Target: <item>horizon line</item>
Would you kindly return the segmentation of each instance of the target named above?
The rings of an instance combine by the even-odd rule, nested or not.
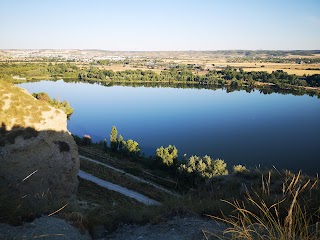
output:
[[[193,49],[185,50],[112,50],[108,49],[90,48],[85,48],[81,49],[79,48],[9,48],[3,49],[5,48],[0,48],[0,51],[19,50],[66,50],[91,51],[99,51],[120,52],[204,52],[225,51],[320,51],[320,49],[269,49],[226,49],[206,50],[191,50]]]

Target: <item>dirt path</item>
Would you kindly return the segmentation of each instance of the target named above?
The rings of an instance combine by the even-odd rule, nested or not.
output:
[[[124,174],[135,181],[147,184],[152,186],[166,193],[179,197],[179,194],[173,192],[161,186],[150,181],[148,181],[142,178],[135,176],[120,169],[114,167],[108,164],[102,163],[99,161],[79,154],[80,160],[84,160],[89,161],[93,163],[101,165],[119,173]]]
[[[139,193],[120,186],[106,181],[98,178],[92,175],[81,170],[80,170],[78,174],[79,177],[86,180],[90,181],[100,186],[110,190],[118,192],[124,195],[134,199],[138,201],[147,205],[161,205],[161,203],[146,196]]]

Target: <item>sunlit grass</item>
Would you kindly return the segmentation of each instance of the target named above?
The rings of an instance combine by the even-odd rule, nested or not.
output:
[[[42,117],[42,112],[51,110],[47,104],[40,102],[35,99],[30,95],[25,93],[22,89],[15,86],[13,84],[0,81],[0,104],[1,110],[0,114],[1,124],[5,124],[7,128],[11,128],[14,125],[18,125],[21,127],[25,127],[30,126],[30,124],[40,123],[45,120]]]

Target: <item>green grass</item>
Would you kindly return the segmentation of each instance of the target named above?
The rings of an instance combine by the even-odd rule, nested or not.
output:
[[[127,223],[145,224],[150,223],[155,224],[173,216],[188,214],[203,216],[211,216],[215,219],[226,223],[229,227],[219,237],[223,239],[277,239],[281,240],[290,239],[319,239],[319,231],[320,213],[319,209],[320,203],[320,186],[317,178],[313,178],[299,174],[294,174],[289,171],[266,171],[259,169],[249,169],[251,170],[225,176],[213,177],[179,198],[166,195],[161,200],[162,206],[147,206],[113,191],[108,190],[88,181],[80,179],[77,196],[80,201],[87,203],[88,207],[84,208],[76,204],[70,205],[61,211],[59,215],[70,220],[82,229],[92,229],[97,225],[102,225],[109,231],[115,230],[120,224]],[[145,191],[155,191],[139,183],[132,183],[132,179],[126,179],[125,176],[115,174],[104,168],[87,162],[83,162],[81,168],[99,177],[121,185],[132,184],[134,189]],[[4,209],[12,209],[14,213],[15,208],[20,207],[19,203],[12,201],[0,206]],[[214,235],[210,229],[205,229],[208,236]],[[10,214],[6,214],[6,218],[10,218]]]
[[[131,190],[136,191],[151,198],[160,201],[162,201],[169,195],[145,183],[141,183],[134,180],[124,174],[117,172],[114,171],[106,167],[89,162],[85,160],[82,160],[80,164],[80,168],[84,171],[89,173],[99,178],[122,186]]]
[[[118,209],[110,215],[106,216],[96,210],[93,215],[96,219],[106,225],[108,229],[113,229],[121,223],[156,223],[166,218],[177,215],[190,214],[201,216],[210,216],[228,224],[228,229],[218,237],[222,239],[309,239],[319,239],[315,232],[318,227],[320,213],[319,209],[320,203],[320,187],[317,179],[301,174],[296,175],[289,171],[268,170],[256,169],[249,169],[225,176],[217,176],[202,182],[188,191],[179,198],[168,196],[161,200],[162,206],[149,207],[143,206],[133,209],[130,204],[121,205],[127,210]],[[151,171],[148,165],[131,160],[127,157],[110,156],[104,153],[95,146],[85,147],[91,155],[89,157],[99,156],[100,160],[122,169],[139,168],[138,175],[145,171],[154,174],[158,171]],[[113,177],[112,173],[104,172],[95,168],[97,174],[105,174],[121,185],[122,178]],[[92,194],[102,201],[108,201],[108,199],[99,198],[99,194]],[[213,235],[209,229],[205,229],[208,237]],[[86,164],[87,170],[94,169],[91,164]],[[91,188],[87,187],[88,196],[92,196]],[[118,195],[119,201],[126,198]],[[134,187],[139,189],[139,183]]]
[[[227,176],[214,177],[195,189],[191,189],[187,194],[183,195],[179,198],[168,197],[163,200],[161,205],[152,210],[149,208],[135,209],[133,218],[131,215],[129,222],[144,223],[157,223],[161,219],[176,215],[180,215],[186,213],[201,216],[211,216],[217,220],[225,222],[229,227],[223,234],[218,236],[222,239],[305,239],[319,239],[320,205],[320,191],[318,179],[299,174],[294,174],[289,171],[268,171],[257,169],[251,169],[251,173],[247,171]],[[128,222],[124,216],[123,212],[119,211],[113,215],[117,223],[124,222]],[[206,229],[206,234],[210,235],[210,229]],[[126,214],[132,214],[132,212]]]
[[[200,199],[197,195],[192,193],[185,195],[181,198],[169,197],[164,200],[161,206],[146,206],[132,199],[115,192],[107,190],[88,181],[80,179],[80,183],[78,189],[78,195],[79,200],[89,202],[95,205],[89,209],[77,209],[78,215],[85,216],[86,221],[91,223],[91,225],[87,227],[91,228],[95,225],[103,225],[109,231],[114,231],[120,224],[141,224],[141,225],[149,223],[154,224],[161,222],[165,219],[175,216],[195,215],[202,216],[209,211],[212,213],[220,214],[221,209],[224,205],[224,210],[229,210],[231,213],[232,207],[221,202],[220,199]]]
[[[108,231],[112,231],[116,229],[120,224],[127,223],[133,223],[144,224],[152,221],[158,216],[162,214],[162,208],[158,206],[147,206],[132,199],[124,196],[116,192],[108,190],[88,181],[80,179],[77,197],[78,195],[79,200],[94,203],[94,206],[88,209],[77,210],[85,216],[92,225],[98,225],[103,224]]]
[[[124,171],[153,182],[163,186],[171,190],[175,190],[177,184],[176,180],[169,175],[167,170],[165,170],[154,168],[154,161],[151,159],[138,158],[138,159],[126,156],[120,153],[114,153],[109,150],[106,154],[103,150],[103,148],[98,145],[94,145],[90,146],[82,146],[78,148],[80,154],[85,155],[89,157],[111,165]]]

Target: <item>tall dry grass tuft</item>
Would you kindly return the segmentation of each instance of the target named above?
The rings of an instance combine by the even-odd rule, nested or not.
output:
[[[88,229],[92,228],[92,224],[94,223],[90,223],[88,217],[83,214],[79,212],[66,212],[68,213],[63,213],[59,215],[62,218],[66,220],[71,222],[75,227],[79,228],[82,233],[85,233]]]
[[[14,193],[11,192],[11,188],[13,184],[9,184],[11,185],[5,187],[2,189],[0,189],[0,222],[8,223],[16,225],[17,224],[21,224],[22,221],[28,219],[28,220],[33,219],[35,217],[33,213],[25,211],[24,207],[25,205],[25,196],[18,196]],[[31,173],[18,183],[17,185],[22,184],[34,175],[37,171],[36,169],[35,171]]]
[[[31,199],[33,200],[27,199],[27,195],[21,196],[22,195],[11,187],[16,185],[16,186],[24,184],[28,179],[32,179],[33,175],[39,171],[35,170],[19,182],[16,184],[12,183],[0,190],[0,223],[7,223],[13,225],[20,225],[24,222],[32,221],[36,218],[42,216],[40,215],[46,214],[49,216],[56,215],[64,210],[68,205],[68,203],[60,207],[61,203],[52,203],[51,201],[52,197],[50,191],[45,192],[34,195],[34,198]],[[48,214],[49,209],[56,209],[55,211]]]
[[[313,240],[320,239],[320,206],[318,177],[312,180],[302,176],[300,172],[296,175],[286,171],[284,178],[281,191],[272,182],[271,170],[266,176],[262,175],[261,182],[261,189],[246,190],[246,196],[243,201],[235,200],[233,202],[222,200],[234,208],[233,214],[229,216],[222,215],[224,217],[209,216],[228,225],[228,227],[222,234],[207,233],[208,236],[213,235],[221,239],[245,239],[247,240],[262,239],[294,240],[298,239]]]

